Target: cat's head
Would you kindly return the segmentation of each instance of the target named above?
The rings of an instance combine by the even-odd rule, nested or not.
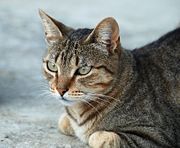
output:
[[[60,99],[62,103],[66,105],[70,105],[74,104],[78,102],[82,102],[91,100],[95,99],[99,95],[103,95],[107,94],[112,91],[114,82],[116,78],[117,72],[118,60],[120,53],[120,45],[119,28],[117,23],[114,19],[110,17],[103,20],[93,29],[79,29],[75,30],[54,19],[41,10],[40,9],[40,14],[43,24],[45,32],[45,36],[48,46],[48,50],[47,55],[43,59],[43,64],[44,74],[48,81],[49,81],[50,89]]]

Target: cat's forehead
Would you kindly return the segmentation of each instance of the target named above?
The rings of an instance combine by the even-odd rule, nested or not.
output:
[[[62,40],[59,40],[61,41],[55,43],[54,45],[49,48],[49,53],[52,54],[57,54],[64,51],[65,50],[71,50],[72,53],[73,51],[76,52],[78,50],[79,46],[85,38],[86,37],[92,32],[92,29],[78,29],[73,31],[67,36],[67,37]]]
[[[69,40],[77,42],[77,41],[80,42],[82,40],[84,40],[82,39],[91,33],[93,29],[89,29],[85,28],[83,29],[78,29],[70,33],[68,37],[69,39]]]
[[[96,63],[100,60],[98,59],[107,59],[107,50],[103,50],[103,46],[96,43],[87,44],[83,44],[83,40],[93,31],[90,29],[80,29],[73,31],[67,38],[62,41],[62,40],[51,47],[49,51],[49,60],[53,61],[53,62],[57,60],[57,58],[60,59],[60,62],[66,58],[69,58],[69,60],[72,58],[76,58],[77,60],[77,56],[79,58],[78,60],[83,64],[91,64]],[[68,61],[67,59],[66,61]]]

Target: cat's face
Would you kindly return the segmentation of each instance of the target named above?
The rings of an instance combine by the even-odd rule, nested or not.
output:
[[[108,93],[111,91],[114,79],[116,75],[117,69],[118,50],[117,49],[119,45],[119,33],[118,28],[110,25],[116,25],[115,20],[111,18],[107,18],[100,23],[98,25],[94,30],[86,29],[82,29],[74,30],[55,20],[50,17],[41,11],[40,13],[43,23],[45,30],[46,35],[46,39],[49,45],[49,49],[47,55],[43,59],[43,66],[44,74],[46,78],[49,82],[50,89],[61,101],[65,105],[72,105],[78,102],[86,102],[94,99],[99,95],[103,95]]]

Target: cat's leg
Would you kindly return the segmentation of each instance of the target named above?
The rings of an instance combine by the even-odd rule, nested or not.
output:
[[[93,148],[120,148],[120,138],[118,134],[117,136],[117,134],[113,132],[103,131],[98,131],[94,133],[89,137],[89,146]]]
[[[70,123],[70,121],[66,113],[63,113],[60,118],[58,123],[58,127],[61,133],[65,134],[66,135],[73,136],[74,135],[74,131]]]

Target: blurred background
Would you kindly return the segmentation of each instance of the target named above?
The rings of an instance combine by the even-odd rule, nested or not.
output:
[[[137,48],[157,39],[164,34],[180,25],[180,0],[112,0],[108,1],[102,0],[64,0],[10,0],[0,0],[0,148],[22,147],[23,148],[41,148],[39,147],[48,148],[59,148],[63,147],[84,148],[85,146],[75,138],[65,136],[58,133],[57,126],[58,118],[63,111],[63,108],[58,101],[46,94],[47,89],[44,84],[41,72],[41,60],[43,55],[46,50],[46,45],[44,40],[44,36],[40,18],[38,14],[38,8],[42,9],[49,14],[67,25],[76,28],[84,28],[82,27],[92,28],[105,17],[112,16],[116,19],[120,26],[121,42],[122,46],[129,49]]]

